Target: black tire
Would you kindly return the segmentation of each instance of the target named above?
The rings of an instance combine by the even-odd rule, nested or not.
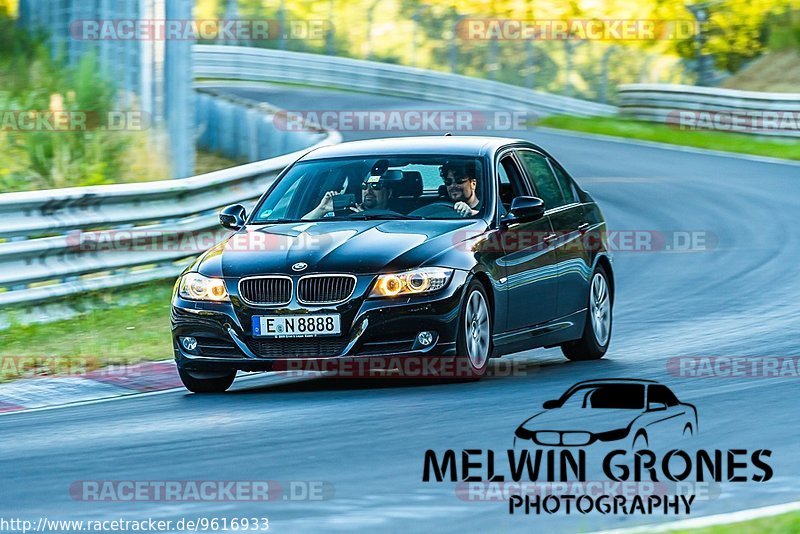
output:
[[[193,376],[187,371],[179,367],[178,370],[181,381],[188,390],[194,393],[220,393],[226,391],[232,384],[236,376],[235,370],[223,376],[199,377]]]
[[[478,380],[485,374],[492,351],[492,334],[493,330],[491,308],[487,294],[482,284],[477,280],[473,279],[467,286],[459,315],[459,326],[456,347],[457,361],[456,372],[457,378],[464,378],[470,380]],[[484,335],[489,336],[485,343],[485,351],[475,352],[475,347],[484,346],[475,336],[468,340],[467,335],[474,335],[484,339]],[[485,324],[476,308],[470,306],[475,298],[473,306],[485,306]],[[474,316],[468,322],[468,314],[472,311]]]
[[[607,272],[601,264],[595,268],[590,282],[585,325],[580,339],[562,344],[561,349],[565,357],[572,361],[580,361],[601,359],[607,351],[610,343],[613,323],[613,296]],[[598,275],[602,277],[607,293],[607,305],[608,323],[605,343],[601,343],[596,335],[593,320],[593,288],[595,279]]]

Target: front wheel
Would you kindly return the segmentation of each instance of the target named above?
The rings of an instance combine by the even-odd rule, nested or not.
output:
[[[491,353],[492,324],[488,298],[482,284],[478,280],[474,280],[468,285],[459,320],[459,331],[457,341],[457,357],[459,361],[459,370],[466,368],[467,378],[478,379],[485,373]]]
[[[603,357],[607,350],[610,343],[612,323],[612,307],[613,301],[610,290],[608,275],[602,266],[598,265],[591,278],[587,315],[582,338],[561,345],[562,353],[569,359],[574,361],[599,359]]]
[[[236,372],[234,371],[220,375],[219,373],[202,373],[200,372],[193,374],[179,367],[178,370],[179,376],[186,389],[194,393],[220,393],[226,391],[232,384],[236,376]]]

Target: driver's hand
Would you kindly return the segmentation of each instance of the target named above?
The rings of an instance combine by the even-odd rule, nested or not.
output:
[[[353,212],[358,213],[365,211],[365,210],[362,205],[358,204],[360,205],[352,206],[350,208]]]
[[[316,209],[323,214],[333,211],[333,197],[334,197],[340,194],[338,191],[328,191],[323,197],[320,202]]]
[[[453,209],[462,217],[468,217],[477,213],[477,211],[473,210],[469,205],[462,201],[455,203]]]

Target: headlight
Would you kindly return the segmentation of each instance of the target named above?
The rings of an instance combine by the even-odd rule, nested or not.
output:
[[[419,294],[432,292],[443,288],[447,283],[452,273],[452,269],[430,267],[432,268],[422,268],[402,273],[384,274],[379,276],[370,296],[383,297],[391,297],[399,295]]]
[[[199,300],[220,302],[230,300],[223,279],[219,278],[209,278],[197,273],[189,273],[180,278],[179,295],[183,298],[193,300]]]

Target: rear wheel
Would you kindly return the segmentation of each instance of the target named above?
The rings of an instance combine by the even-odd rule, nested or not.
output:
[[[192,373],[184,369],[178,368],[180,378],[185,387],[190,391],[196,393],[218,393],[226,391],[232,384],[236,375],[235,370],[225,374],[215,373],[208,373],[198,372]]]
[[[488,298],[482,284],[476,280],[472,280],[467,289],[459,320],[459,332],[457,340],[457,356],[459,360],[458,371],[466,369],[467,378],[478,379],[485,373],[491,352],[492,325]]]
[[[583,334],[581,338],[561,345],[562,353],[569,359],[574,361],[599,359],[603,357],[607,350],[610,342],[612,323],[612,307],[613,301],[610,290],[608,275],[602,266],[598,265],[593,273],[590,285],[587,313]]]

